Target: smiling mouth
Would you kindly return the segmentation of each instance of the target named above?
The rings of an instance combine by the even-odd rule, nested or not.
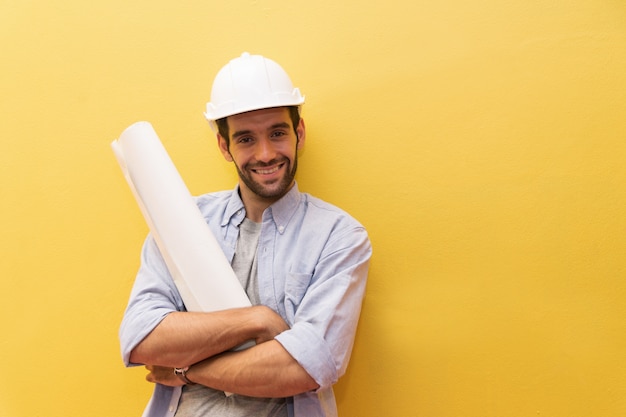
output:
[[[258,174],[263,175],[268,175],[272,174],[276,172],[283,167],[284,163],[282,163],[270,168],[262,168],[252,169],[252,171]]]

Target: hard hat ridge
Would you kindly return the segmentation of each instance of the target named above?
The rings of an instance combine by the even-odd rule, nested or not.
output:
[[[240,56],[230,61],[218,72],[214,80],[211,93],[211,101],[207,103],[205,116],[215,131],[215,120],[237,114],[266,108],[288,106],[301,106],[304,102],[304,97],[298,88],[294,88],[288,75],[282,67],[274,61],[259,55],[252,55],[245,52]]]

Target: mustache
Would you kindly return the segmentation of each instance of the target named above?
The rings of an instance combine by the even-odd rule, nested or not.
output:
[[[251,164],[246,164],[246,168],[249,169],[255,169],[269,167],[271,166],[289,162],[288,158],[277,158],[271,160],[267,162],[258,162]]]

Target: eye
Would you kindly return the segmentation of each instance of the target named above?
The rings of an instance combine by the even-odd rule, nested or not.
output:
[[[251,142],[253,140],[252,137],[248,136],[242,136],[237,139],[237,143],[244,144]]]
[[[279,138],[284,136],[287,134],[284,131],[280,130],[278,131],[276,131],[272,132],[271,137],[274,138]]]

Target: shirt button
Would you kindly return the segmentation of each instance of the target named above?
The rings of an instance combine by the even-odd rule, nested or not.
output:
[[[283,233],[284,229],[284,226],[279,226],[278,230],[279,230],[280,233]]]

